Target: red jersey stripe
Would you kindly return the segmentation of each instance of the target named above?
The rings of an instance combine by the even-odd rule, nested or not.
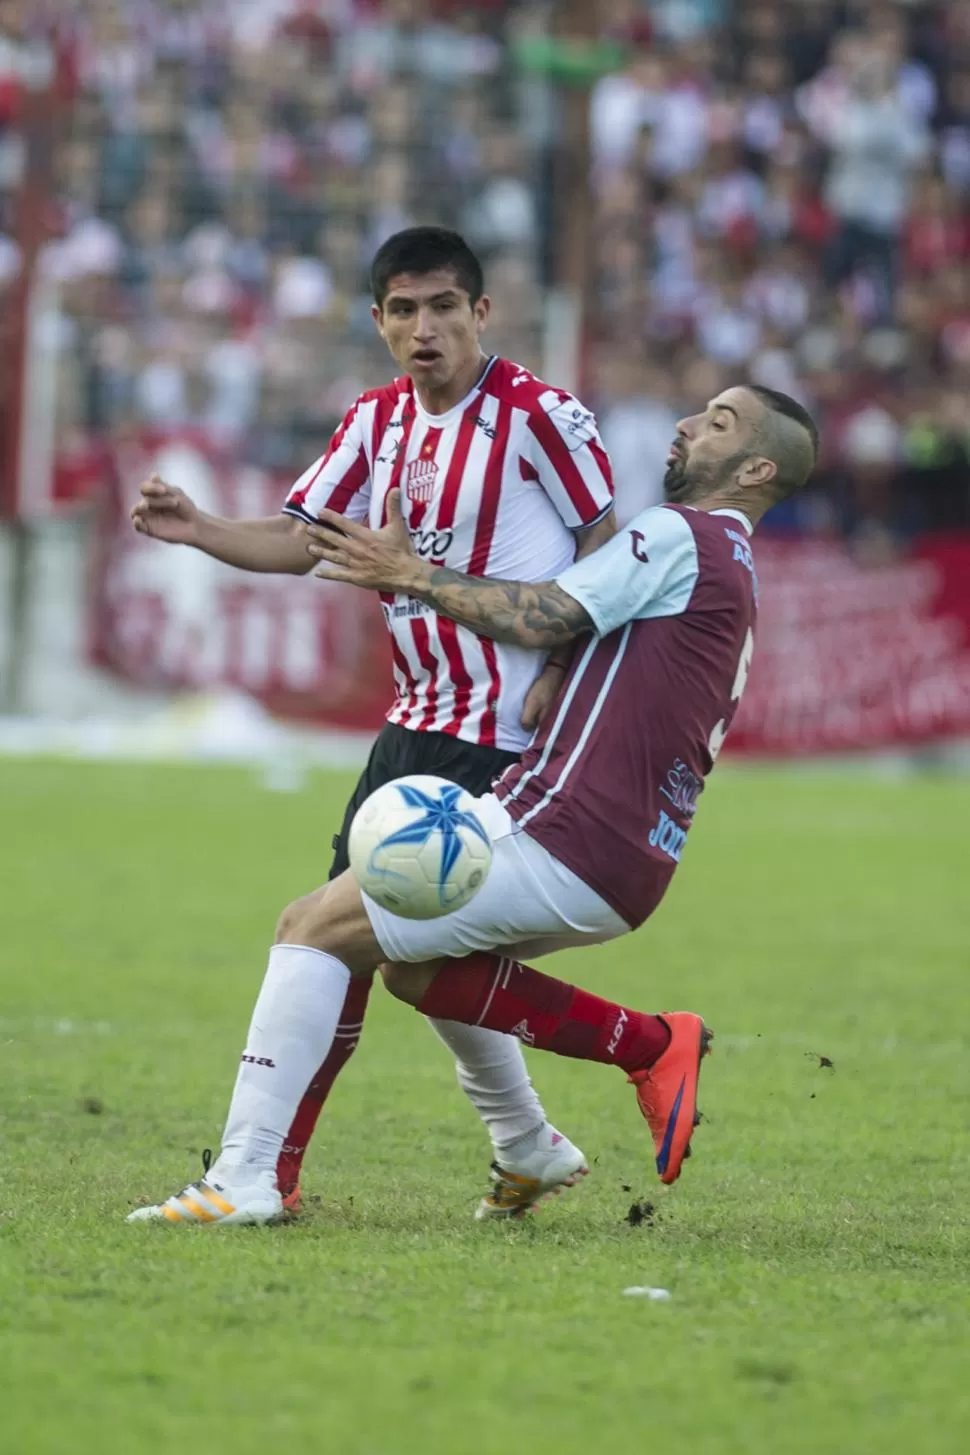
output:
[[[328,508],[339,513],[345,512],[358,489],[360,489],[369,477],[370,469],[364,449],[362,447],[353,464],[331,496]]]
[[[485,709],[483,713],[479,740],[481,744],[488,746],[496,746],[496,711],[500,693],[501,683],[495,644],[492,639],[482,638],[482,651],[489,677],[489,685],[487,693]]]
[[[604,509],[594,498],[561,437],[553,424],[545,414],[535,412],[530,416],[528,427],[542,447],[561,481],[581,521],[592,523],[602,515]]]
[[[612,497],[614,489],[612,470],[608,455],[604,447],[595,440],[589,440],[588,445],[589,451],[596,463],[603,477],[604,482]]]
[[[511,421],[511,407],[506,401],[500,401],[496,418],[495,435],[490,450],[485,470],[481,503],[474,542],[469,564],[469,574],[479,576],[486,575],[494,535],[502,484],[502,479]],[[481,645],[489,680],[478,740],[484,745],[494,746],[496,742],[496,712],[501,686],[497,655],[493,641],[483,638]]]
[[[417,725],[419,731],[428,731],[434,723],[437,713],[438,691],[437,684],[439,665],[436,657],[431,649],[429,631],[426,622],[420,618],[414,618],[411,622],[412,633],[419,660],[427,676],[425,695],[425,709],[421,719]]]
[[[460,488],[464,477],[468,457],[475,435],[476,423],[481,407],[481,398],[477,396],[465,412],[460,423],[454,449],[446,477],[438,510],[436,524],[439,531],[452,528],[454,524]]]
[[[356,418],[359,407],[359,400],[349,412],[333,436],[329,447],[321,459],[317,469],[305,487],[291,496],[287,503],[290,507],[303,508],[305,499],[329,462],[342,443],[350,426]],[[362,479],[354,489],[358,488],[363,482]],[[335,509],[341,509],[345,507],[334,506]],[[355,462],[355,470],[358,462]]]
[[[502,479],[511,421],[511,405],[501,400],[498,408],[494,438],[492,442],[485,470],[481,503],[472,552],[469,561],[468,574],[482,576],[486,574],[494,535],[502,484]]]
[[[456,623],[449,618],[438,617],[439,636],[454,688],[454,705],[452,717],[441,731],[458,737],[468,715],[474,682],[465,665]]]

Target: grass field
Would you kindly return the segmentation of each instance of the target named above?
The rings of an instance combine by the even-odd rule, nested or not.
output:
[[[627,942],[558,960],[558,971],[641,1007],[700,1009],[718,1034],[701,1090],[706,1117],[681,1184],[663,1194],[651,1174],[647,1134],[622,1078],[606,1070],[533,1055],[532,1066],[552,1118],[587,1150],[594,1176],[520,1227],[479,1226],[470,1219],[489,1157],[441,1047],[416,1015],[376,991],[366,1037],[329,1108],[303,1182],[319,1198],[299,1226],[218,1232],[124,1225],[133,1201],[164,1196],[198,1173],[200,1148],[215,1144],[278,907],[322,878],[347,777],[316,775],[300,795],[271,794],[242,770],[1,762],[3,935],[0,939],[0,1447],[6,1454],[321,1451],[333,1455],[497,1455],[688,1449],[695,1455],[965,1451],[970,1443],[970,935],[970,783],[930,778],[898,782],[722,770],[706,796],[681,874],[656,921]],[[622,1296],[628,1284],[668,1288],[664,1304]],[[629,1208],[647,1200],[654,1210],[632,1227]]]

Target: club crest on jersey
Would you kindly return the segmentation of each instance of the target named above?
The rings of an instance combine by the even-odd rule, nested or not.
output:
[[[417,504],[426,504],[431,501],[438,473],[438,467],[434,460],[423,457],[419,457],[408,464],[405,471],[405,491],[408,501]]]

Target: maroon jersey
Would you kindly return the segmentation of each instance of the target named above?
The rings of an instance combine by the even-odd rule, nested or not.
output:
[[[558,701],[520,762],[508,770],[494,790],[513,819],[606,900],[632,927],[641,924],[658,905],[679,862],[700,792],[722,745],[745,685],[753,651],[757,590],[747,519],[737,511],[705,512],[669,504],[644,511],[604,547],[559,575],[558,584],[587,609],[597,635],[579,645]]]

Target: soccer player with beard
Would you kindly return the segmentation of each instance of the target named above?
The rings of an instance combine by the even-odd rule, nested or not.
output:
[[[420,226],[394,235],[381,246],[371,266],[374,322],[403,374],[390,384],[363,394],[350,409],[325,454],[293,485],[280,516],[252,521],[206,516],[184,493],[155,478],[145,483],[132,514],[134,529],[163,541],[190,545],[243,570],[303,574],[313,567],[305,529],[325,510],[379,528],[390,491],[398,491],[412,546],[420,558],[479,576],[551,577],[613,536],[611,469],[592,416],[578,401],[508,360],[483,353],[480,340],[490,316],[480,263],[457,233]],[[477,797],[516,760],[562,681],[570,653],[495,643],[402,593],[386,593],[382,602],[392,641],[396,697],[335,838],[331,880],[347,869],[347,834],[356,809],[377,787],[405,774],[427,773],[453,780]],[[456,1057],[459,1081],[487,1125],[493,1144],[492,1190],[479,1206],[478,1216],[517,1216],[546,1192],[571,1183],[586,1170],[582,1152],[547,1122],[515,1039],[437,1019],[431,1023]],[[359,1041],[372,977],[359,977],[349,986],[330,1052],[307,1072],[302,1096],[278,1152],[278,1179],[288,1211],[299,1208],[302,1159],[328,1093]]]
[[[473,631],[519,647],[552,649],[580,639],[561,693],[520,762],[477,805],[494,845],[491,871],[478,895],[464,908],[433,921],[405,921],[363,897],[351,873],[291,904],[282,915],[233,1094],[221,1154],[197,1184],[131,1218],[258,1224],[281,1216],[275,1170],[277,1150],[302,1091],[305,1073],[331,1045],[348,983],[383,963],[389,989],[427,1015],[515,1034],[538,1049],[618,1067],[629,1077],[652,1134],[657,1171],[665,1184],[675,1182],[691,1146],[700,1066],[711,1036],[698,1014],[649,1014],[610,1002],[521,963],[558,949],[603,942],[638,928],[658,907],[682,854],[704,781],[719,754],[744,689],[753,652],[757,586],[750,536],[765,511],[805,483],[816,460],[818,440],[814,422],[797,402],[775,391],[746,385],[725,390],[698,416],[681,421],[668,461],[665,505],[644,511],[597,552],[543,583],[480,579],[423,560],[413,553],[394,493],[389,498],[388,525],[376,533],[326,511],[311,533],[324,577],[386,592],[402,592]]]

